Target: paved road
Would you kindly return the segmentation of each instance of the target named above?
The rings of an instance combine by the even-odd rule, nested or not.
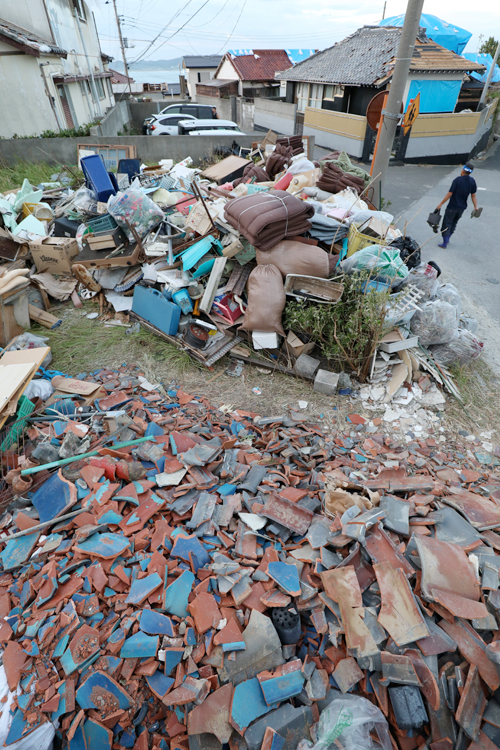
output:
[[[485,160],[475,162],[474,177],[478,186],[477,203],[485,209],[480,219],[471,219],[470,214],[472,207],[469,199],[469,207],[462,217],[447,249],[437,247],[440,240],[426,223],[427,216],[442,199],[448,190],[453,178],[460,173],[460,168],[424,167],[410,167],[407,180],[398,176],[393,179],[397,190],[388,184],[387,193],[389,200],[394,194],[394,205],[389,209],[398,219],[398,226],[403,229],[405,221],[410,222],[407,232],[421,244],[426,243],[422,249],[423,260],[434,260],[442,270],[443,279],[455,284],[462,294],[464,309],[479,319],[480,332],[488,346],[484,356],[500,375],[500,142],[497,142]],[[416,180],[420,169],[428,176],[427,183]],[[399,168],[393,167],[389,170],[390,180]],[[414,202],[407,202],[406,195],[414,195]],[[400,214],[393,207],[403,204]],[[400,171],[405,175],[407,167],[400,167]]]

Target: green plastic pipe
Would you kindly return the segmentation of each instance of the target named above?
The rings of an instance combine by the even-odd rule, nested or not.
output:
[[[21,476],[37,473],[43,470],[48,469],[57,468],[82,459],[94,456],[99,454],[99,450],[94,450],[89,452],[60,460],[42,465],[29,468],[21,471]],[[152,436],[146,436],[134,440],[116,444],[108,447],[110,449],[117,450],[135,445],[152,440]],[[101,449],[107,447],[103,445]]]

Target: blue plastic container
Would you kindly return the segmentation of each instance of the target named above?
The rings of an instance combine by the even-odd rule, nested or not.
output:
[[[134,290],[132,312],[136,314],[166,334],[173,336],[177,334],[180,317],[182,312],[180,306],[166,299],[164,295],[157,290],[144,287],[140,285],[135,285]]]
[[[183,314],[187,315],[193,311],[193,306],[191,298],[188,292],[185,288],[183,288],[176,291],[172,294],[172,301],[176,304],[181,308]]]
[[[110,196],[116,194],[116,190],[107,171],[103,160],[100,155],[95,154],[81,158],[80,162],[82,170],[89,187],[97,194],[97,200],[101,202],[107,202]]]

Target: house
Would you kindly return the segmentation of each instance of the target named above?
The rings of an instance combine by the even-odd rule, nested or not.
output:
[[[113,69],[109,69],[112,75],[111,79],[112,89],[115,95],[127,94],[139,92],[142,92],[142,84],[137,84],[133,78]]]
[[[102,117],[115,103],[111,84],[112,72],[107,68],[112,59],[101,51],[93,15],[85,0],[3,0],[0,9],[0,99],[3,103],[0,121],[0,136],[4,137],[37,135],[46,130],[57,131],[69,128],[76,128]]]
[[[238,86],[237,95],[250,98],[261,97],[280,97],[280,82],[275,80],[276,73],[286,70],[292,66],[292,62],[284,48],[263,50],[243,50],[244,55],[234,50],[225,53],[214,75],[214,80],[221,80],[227,82],[237,82]]]
[[[398,27],[364,26],[342,41],[277,74],[276,78],[286,84],[285,102],[296,106],[296,130],[303,130],[303,135],[315,135],[317,145],[345,150],[351,155],[368,159],[372,150],[375,132],[367,128],[366,113],[368,104],[377,92],[389,89],[402,30]],[[476,132],[476,124],[480,131],[487,124],[483,117],[476,118],[473,124],[465,119],[449,119],[455,112],[463,81],[471,71],[483,70],[484,66],[466,59],[429,39],[421,27],[414,48],[403,104],[405,108],[420,92],[420,115],[412,129],[411,138],[415,138],[422,127],[428,128],[420,137],[426,141],[425,147],[431,149],[429,156],[442,156],[446,159],[455,152],[441,151],[444,146],[440,138],[445,134],[473,136],[477,133],[479,141],[485,134]],[[460,143],[447,143],[446,148],[459,148],[458,154],[470,153],[471,138],[467,138]],[[407,150],[398,153],[398,159],[408,156]],[[424,146],[423,142],[415,151],[420,154]],[[437,140],[433,142],[429,139],[431,132]],[[411,153],[407,139],[405,143]]]
[[[198,55],[194,56],[183,56],[183,68],[186,81],[187,94],[191,99],[196,99],[196,84],[208,81],[213,78],[221,60],[221,55]]]

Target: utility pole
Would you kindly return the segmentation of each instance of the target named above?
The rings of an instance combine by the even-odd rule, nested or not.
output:
[[[131,90],[131,86],[126,58],[124,42],[122,36],[120,20],[117,11],[116,0],[112,0],[115,14],[120,43],[125,74],[128,79],[129,92],[132,94]]]
[[[379,175],[374,182],[380,200],[390,158],[398,121],[401,117],[400,113],[410,66],[418,32],[424,0],[408,0],[404,22],[402,30],[393,74],[386,106],[382,111],[383,118],[380,124],[381,131],[379,144],[372,168],[372,174]]]
[[[385,16],[386,10],[387,0],[385,0],[383,10],[382,20],[386,19],[385,18]]]
[[[495,53],[492,64],[488,73],[487,77],[481,96],[478,106],[478,110],[482,109],[485,103],[486,97],[488,90],[494,71],[500,51],[500,40],[497,45]]]

